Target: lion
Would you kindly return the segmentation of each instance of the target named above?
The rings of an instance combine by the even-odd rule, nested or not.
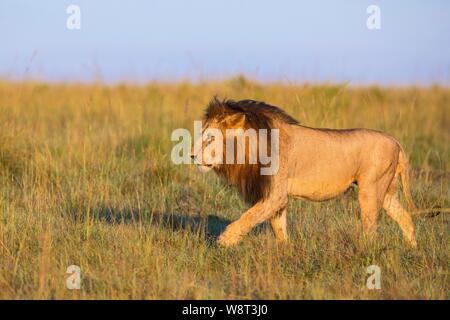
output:
[[[252,228],[269,219],[277,241],[282,243],[289,240],[286,228],[288,196],[311,201],[321,201],[334,198],[345,192],[355,183],[358,187],[358,200],[361,212],[363,234],[373,234],[377,227],[377,220],[381,207],[399,225],[408,244],[413,247],[417,246],[414,226],[411,214],[401,204],[398,197],[398,180],[401,179],[404,195],[410,211],[417,211],[410,193],[408,161],[405,153],[399,142],[388,134],[374,130],[361,128],[340,130],[336,129],[315,128],[304,126],[281,109],[265,103],[252,100],[235,101],[231,100],[220,100],[215,97],[211,100],[204,114],[202,130],[213,129],[223,132],[227,129],[255,129],[278,130],[278,171],[272,175],[262,175],[260,169],[265,166],[260,162],[237,164],[220,161],[205,151],[214,138],[203,136],[195,144],[190,155],[202,173],[212,170],[230,184],[235,185],[243,198],[251,207],[237,220],[228,225],[224,232],[218,237],[218,244],[222,246],[236,245]],[[249,147],[240,145],[246,151],[248,160]],[[434,209],[424,209],[419,212],[428,212]],[[226,138],[223,144],[226,149]]]

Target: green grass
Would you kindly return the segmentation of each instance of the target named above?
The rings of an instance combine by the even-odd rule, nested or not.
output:
[[[0,83],[0,299],[231,299],[237,298],[294,299],[449,299],[449,218],[443,215],[430,219],[415,219],[419,247],[416,251],[406,246],[397,225],[382,212],[376,239],[364,239],[360,233],[359,211],[354,192],[340,199],[317,204],[290,199],[288,225],[291,242],[285,246],[278,246],[268,225],[258,226],[237,248],[225,249],[216,246],[214,238],[246,208],[236,192],[223,185],[213,174],[201,175],[191,166],[174,166],[170,160],[172,130],[181,127],[193,130],[193,121],[201,118],[203,109],[214,93],[223,97],[260,99],[283,108],[305,125],[337,128],[366,127],[387,131],[401,142],[410,156],[413,168],[413,195],[419,207],[449,206],[449,133],[450,90],[442,87],[416,88],[349,87],[342,85],[323,85],[319,86],[255,83],[241,77],[222,82],[132,85],[110,87],[99,85],[63,85],[36,83]],[[71,264],[80,265],[82,273],[82,290],[67,290],[65,269]],[[382,289],[374,292],[366,288],[366,268],[373,263],[381,268]]]

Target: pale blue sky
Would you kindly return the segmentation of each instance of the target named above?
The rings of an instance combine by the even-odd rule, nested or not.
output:
[[[128,0],[124,1],[106,0],[67,1],[63,0],[0,0],[0,77],[17,79],[36,78],[57,81],[91,81],[99,74],[105,82],[193,79],[217,79],[241,73],[263,81],[279,80],[300,82],[343,81],[353,84],[430,84],[435,82],[450,85],[450,0],[321,0],[311,1],[289,0]],[[81,30],[67,30],[66,25],[66,7],[75,3],[81,7]],[[381,30],[371,31],[366,28],[366,9],[371,3],[381,7]]]

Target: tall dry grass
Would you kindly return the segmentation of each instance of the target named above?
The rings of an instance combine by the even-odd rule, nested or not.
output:
[[[193,129],[193,121],[201,117],[203,108],[214,94],[235,99],[248,98],[262,100],[282,107],[306,125],[332,128],[367,127],[387,131],[398,139],[409,153],[414,171],[412,182],[414,197],[420,207],[449,206],[449,127],[450,89],[441,87],[419,88],[348,87],[344,85],[326,85],[318,86],[257,83],[239,77],[223,82],[133,85],[106,86],[100,85],[62,85],[39,83],[0,83],[0,298],[27,299],[105,299],[264,298],[271,299],[376,298],[402,298],[449,299],[449,219],[444,216],[428,219],[416,219],[419,248],[415,251],[405,246],[398,226],[381,213],[377,239],[367,240],[361,237],[358,207],[353,193],[345,198],[322,203],[290,201],[288,220],[291,242],[283,247],[277,246],[270,229],[263,225],[251,233],[237,248],[219,249],[212,240],[231,220],[236,219],[245,208],[235,191],[225,186],[213,175],[200,176],[192,166],[174,166],[170,160],[172,130],[179,127]],[[71,264],[80,265],[82,273],[82,290],[67,290],[65,269]],[[373,263],[381,268],[382,290],[372,292],[366,288],[366,268]]]

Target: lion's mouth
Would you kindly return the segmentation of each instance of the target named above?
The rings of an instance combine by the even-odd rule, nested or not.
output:
[[[194,163],[195,165],[199,167],[212,168],[213,166],[213,164],[198,163]]]

